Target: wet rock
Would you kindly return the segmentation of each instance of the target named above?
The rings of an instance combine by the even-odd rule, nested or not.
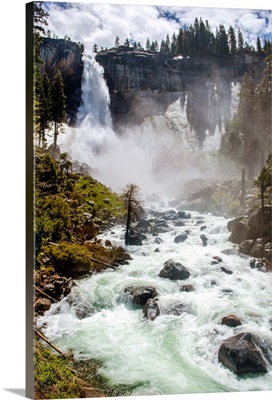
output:
[[[174,262],[173,260],[169,260],[164,263],[164,267],[160,272],[158,277],[165,278],[172,280],[183,280],[187,279],[190,275],[190,273],[182,264],[178,262]]]
[[[221,269],[224,273],[229,274],[233,274],[233,271],[230,270],[224,267],[221,267]]]
[[[128,239],[128,245],[131,245],[142,246],[142,242],[140,238],[138,238],[140,237],[136,235],[134,236],[129,236]]]
[[[232,248],[226,249],[222,251],[222,254],[229,255],[237,255],[237,256],[241,253],[234,247]]]
[[[63,292],[64,296],[65,296],[69,295],[73,287],[77,285],[76,284],[73,280],[72,278],[69,278],[65,284],[64,289],[64,294]]]
[[[218,256],[213,256],[213,259],[220,263],[221,261],[222,263],[222,258]]]
[[[163,243],[163,241],[160,237],[156,237],[154,240],[155,243],[159,244]]]
[[[148,299],[156,297],[158,294],[157,290],[154,287],[150,286],[133,286],[125,288],[124,292],[132,297],[132,303],[135,304],[141,305],[145,305]]]
[[[165,314],[170,315],[180,316],[181,315],[185,312],[186,312],[186,305],[185,305],[181,303],[177,303],[179,304],[172,305],[166,308],[164,311]]]
[[[231,337],[224,341],[221,345],[219,349],[218,356],[220,362],[226,367],[232,371],[237,374],[251,373],[262,372],[267,372],[266,361],[260,349],[259,351],[259,339],[254,336],[250,333],[241,333],[241,334]]]
[[[177,214],[175,210],[169,210],[165,212],[164,212],[162,216],[163,216],[164,219],[169,220],[173,220],[177,218]]]
[[[251,259],[249,262],[249,264],[252,269],[255,268],[256,268],[256,260],[255,259]]]
[[[205,236],[207,235],[201,234],[200,237],[201,238],[203,247],[205,247],[206,246],[208,242],[208,238]]]
[[[35,305],[35,307],[36,311],[40,312],[44,312],[50,309],[51,305],[51,301],[49,299],[45,298],[39,298]]]
[[[189,236],[185,233],[182,233],[178,235],[174,238],[174,242],[178,244],[179,243],[181,243],[185,241],[188,237]]]
[[[194,286],[191,284],[185,284],[187,285],[183,285],[180,290],[182,291],[189,292],[194,291]]]
[[[177,217],[183,219],[189,219],[191,218],[191,214],[189,212],[183,211],[178,211],[177,213]]]
[[[149,232],[151,227],[151,222],[149,220],[145,219],[141,219],[137,224],[135,228],[136,230],[136,231],[140,232],[145,233]]]
[[[239,244],[239,251],[243,253],[244,254],[245,254],[249,255],[252,247],[253,247],[254,243],[254,240],[252,239],[250,240],[246,240]]]
[[[143,311],[144,317],[152,321],[158,316],[160,315],[160,310],[156,299],[152,298],[151,298],[149,299],[148,299],[144,307]]]
[[[161,249],[157,248],[153,251],[156,252],[160,252],[160,250]]]
[[[229,232],[232,232],[234,228],[244,217],[239,217],[237,218],[236,218],[232,220],[227,223],[227,228]]]
[[[176,227],[181,227],[185,225],[185,222],[181,220],[176,220],[175,219],[174,224]]]
[[[261,258],[263,257],[265,253],[265,249],[263,245],[261,244],[256,243],[250,250],[250,256],[257,258]]]
[[[200,228],[201,231],[205,230],[206,228],[207,230],[207,226],[206,225],[202,225]]]
[[[252,239],[252,238],[249,226],[249,219],[247,218],[243,218],[235,225],[234,226],[230,236],[229,239],[231,242],[239,244],[240,243],[248,239]]]
[[[221,324],[224,325],[226,325],[230,327],[236,327],[242,324],[240,318],[234,314],[230,314],[222,318]]]

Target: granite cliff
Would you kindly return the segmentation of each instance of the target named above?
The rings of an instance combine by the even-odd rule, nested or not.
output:
[[[57,39],[45,38],[42,43],[40,52],[43,63],[40,66],[40,73],[46,72],[50,79],[54,77],[58,70],[60,70],[64,80],[65,90],[65,94],[67,98],[67,108],[68,122],[70,126],[76,125],[77,113],[81,100],[81,82],[83,70],[83,62],[82,58],[83,52],[83,45],[64,39]]]
[[[174,57],[170,54],[152,53],[121,48],[102,52],[96,54],[96,60],[104,69],[104,75],[110,94],[110,106],[115,130],[121,132],[129,126],[140,125],[149,129],[177,134],[181,137],[185,146],[192,149],[208,146],[213,142],[217,145],[225,123],[231,116],[236,108],[239,85],[246,71],[254,67],[256,78],[261,71],[262,61],[253,53],[232,55],[227,57]],[[60,69],[63,75],[65,84],[65,93],[67,97],[67,110],[70,125],[74,125],[81,98],[81,81],[83,69],[83,50],[82,45],[63,39],[50,39],[46,38],[41,49],[41,54],[44,64],[42,68],[52,77],[56,70]]]

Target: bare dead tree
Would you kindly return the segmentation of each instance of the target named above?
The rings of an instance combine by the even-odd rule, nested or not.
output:
[[[141,198],[140,192],[140,188],[135,184],[128,184],[124,189],[121,198],[123,201],[127,209],[126,234],[125,232],[125,244],[128,245],[129,243],[129,239],[131,222],[133,222],[139,220],[141,215],[143,212],[143,202]]]

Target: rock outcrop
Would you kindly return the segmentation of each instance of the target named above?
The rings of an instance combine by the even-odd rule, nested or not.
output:
[[[249,55],[239,55],[224,58],[212,57],[174,57],[170,54],[152,53],[122,48],[101,52],[96,55],[96,59],[104,68],[106,81],[109,88],[111,99],[111,109],[114,120],[116,126],[137,125],[143,124],[144,120],[155,116],[150,123],[150,127],[162,124],[183,136],[189,146],[193,147],[198,144],[202,148],[206,131],[212,136],[216,131],[220,131],[225,122],[229,119],[232,112],[233,91],[236,84],[240,82],[249,65],[255,60]],[[163,119],[156,119],[156,116],[163,116]],[[256,71],[260,68],[257,60]],[[176,104],[172,109],[168,106]],[[224,92],[224,97],[218,94]]]
[[[127,51],[122,48],[97,53],[96,60],[104,69],[104,75],[110,94],[111,111],[115,128],[121,132],[128,125],[139,125],[157,131],[169,131],[181,137],[185,147],[193,149],[197,147],[202,147],[207,133],[212,136],[220,133],[224,124],[233,113],[233,109],[238,90],[237,86],[253,62],[257,75],[262,70],[262,61],[248,54],[225,57],[174,57],[170,54],[154,53],[133,50]],[[81,100],[81,81],[83,69],[83,45],[64,39],[57,39],[45,38],[41,47],[41,56],[43,63],[40,71],[46,71],[51,79],[58,69],[62,72],[65,84],[65,93],[67,97],[67,110],[70,125],[74,125],[76,121],[76,116]]]
[[[41,57],[43,63],[40,67],[40,73],[46,72],[49,78],[53,79],[57,72],[61,70],[64,82],[64,91],[67,98],[66,100],[67,108],[68,122],[70,126],[74,126],[76,123],[77,112],[81,102],[81,82],[83,70],[83,62],[82,58],[83,52],[83,45],[64,39],[58,39],[44,38],[40,51]]]

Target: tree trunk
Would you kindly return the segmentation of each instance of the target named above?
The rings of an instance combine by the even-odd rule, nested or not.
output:
[[[131,200],[129,196],[128,206],[127,219],[126,229],[125,238],[125,244],[128,245],[129,243],[129,236],[130,222],[131,206]]]
[[[261,234],[263,238],[264,236],[264,200],[265,188],[263,184],[261,186]]]
[[[58,128],[58,125],[56,121],[54,123],[54,142],[53,147],[54,151],[56,151],[57,145]]]
[[[242,171],[242,175],[241,188],[241,192],[240,205],[243,206],[244,206],[245,198],[245,170],[243,167]]]

